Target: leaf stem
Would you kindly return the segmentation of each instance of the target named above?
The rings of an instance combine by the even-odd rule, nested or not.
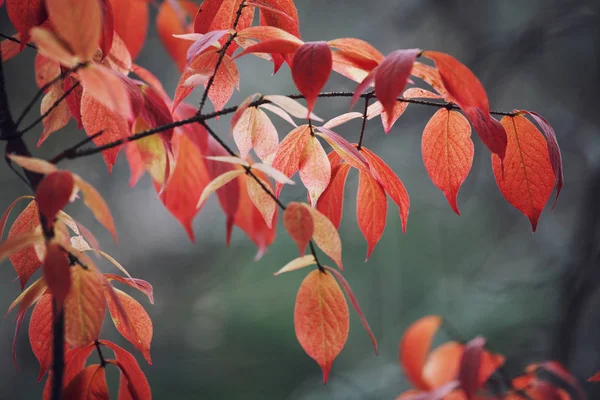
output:
[[[362,118],[362,122],[359,140],[358,142],[357,149],[359,151],[361,150],[364,134],[366,126],[368,107],[371,96],[368,95],[372,93],[368,93],[364,98],[364,108]]]
[[[104,367],[106,366],[107,362],[103,354],[102,350],[100,346],[100,342],[97,340],[96,339],[94,343],[99,357],[101,366]]]

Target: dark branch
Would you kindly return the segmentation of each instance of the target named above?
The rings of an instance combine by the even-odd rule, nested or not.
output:
[[[21,42],[20,40],[8,35],[1,33],[0,32],[0,37],[4,38],[8,40],[16,43],[21,44]],[[34,45],[28,43],[24,46],[37,50],[37,47]]]
[[[97,340],[95,342],[95,346],[99,357],[101,366],[104,367],[106,366],[107,362],[103,354],[102,350],[100,346],[100,342]]]
[[[368,93],[367,95],[364,99],[364,108],[362,118],[362,122],[359,140],[358,143],[357,148],[360,152],[362,146],[365,129],[366,127],[367,115],[369,103],[371,96],[370,97]]]
[[[21,130],[19,134],[22,135],[24,134],[33,128],[38,124],[44,120],[49,114],[77,88],[81,83],[77,82],[72,86],[46,110],[47,111],[29,125]]]

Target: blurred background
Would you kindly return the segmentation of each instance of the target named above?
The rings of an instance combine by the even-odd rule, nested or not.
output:
[[[153,366],[142,364],[157,399],[391,399],[409,387],[397,363],[398,342],[409,323],[426,314],[444,315],[465,340],[481,334],[487,338],[489,348],[507,356],[507,370],[515,377],[528,363],[551,359],[562,360],[582,381],[600,370],[600,290],[600,116],[597,100],[600,79],[600,3],[594,0],[404,0],[398,1],[296,0],[304,41],[351,37],[364,38],[385,54],[399,48],[434,49],[450,53],[471,68],[486,87],[493,110],[529,109],[543,114],[556,129],[563,156],[566,183],[555,209],[546,208],[534,235],[526,218],[504,200],[493,179],[489,153],[477,138],[473,170],[459,193],[460,217],[455,215],[427,176],[420,153],[420,135],[434,109],[412,105],[386,137],[378,119],[368,123],[364,145],[378,154],[393,168],[409,190],[411,205],[407,234],[402,234],[396,206],[390,205],[386,231],[367,264],[363,262],[367,248],[355,221],[356,173],[349,174],[341,232],[347,277],[380,343],[380,354],[377,358],[356,314],[352,314],[349,342],[334,364],[329,383],[323,387],[320,368],[305,354],[294,336],[293,313],[296,292],[305,274],[300,271],[273,278],[272,273],[296,255],[296,246],[280,227],[278,238],[261,260],[254,263],[255,246],[238,230],[229,248],[224,245],[225,221],[214,197],[195,219],[196,244],[190,242],[183,228],[162,206],[147,175],[133,189],[128,186],[129,170],[122,155],[110,176],[100,155],[63,163],[97,187],[109,204],[116,222],[120,240],[117,246],[79,203],[69,206],[69,213],[93,230],[104,248],[133,274],[154,284],[156,305],[132,290],[127,290],[146,307],[154,323]],[[27,342],[27,320],[17,340],[18,372],[11,359],[14,314],[0,323],[0,399],[38,399],[44,385],[34,383],[39,368]],[[296,92],[287,67],[271,77],[271,65],[258,58],[246,57],[237,61],[241,77],[240,90],[228,104],[236,104],[252,93],[287,94]],[[13,114],[18,114],[36,93],[33,68],[34,50],[28,49],[4,65]],[[162,47],[152,24],[144,49],[136,61],[156,74],[172,96],[180,74]],[[47,158],[84,137],[72,121],[67,128],[54,134],[35,154]],[[7,167],[0,168],[0,211],[29,190]],[[0,276],[0,308],[7,307],[20,291],[10,262],[4,262]],[[348,111],[349,99],[330,99],[317,102],[316,113],[326,119]],[[356,84],[333,73],[326,90],[353,90]],[[337,129],[344,137],[356,142],[360,123],[349,123]],[[306,198],[300,186],[283,190],[283,202]],[[102,336],[131,349],[108,322]],[[1,33],[14,34],[4,8],[0,10]],[[229,141],[227,117],[212,126]],[[281,138],[291,129],[274,117]],[[31,131],[26,140],[33,151],[39,135]],[[585,384],[592,399],[600,395],[600,388]],[[197,90],[187,101],[197,105],[203,91]],[[111,264],[100,263],[104,272],[115,272]],[[117,373],[108,373],[115,389]]]

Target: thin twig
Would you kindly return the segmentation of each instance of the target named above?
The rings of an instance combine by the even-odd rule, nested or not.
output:
[[[103,367],[105,367],[107,363],[100,346],[100,342],[97,340],[95,340],[95,345],[100,361],[100,365]]]
[[[22,135],[24,134],[41,122],[57,107],[59,106],[61,102],[65,100],[80,84],[80,82],[77,82],[72,86],[46,110],[47,111],[29,125],[21,130],[20,130],[19,134]]]
[[[8,35],[1,33],[0,32],[0,37],[2,37],[10,41],[20,44],[22,43],[20,40]],[[33,48],[31,49],[37,50],[37,47],[34,45],[27,43],[24,45],[27,47]]]
[[[101,130],[92,135],[88,136],[79,142],[69,148],[66,149],[62,152],[53,158],[49,160],[51,163],[56,164],[62,160],[69,158],[69,156],[73,154],[81,147],[92,141],[103,134],[105,130]]]
[[[362,146],[363,139],[366,126],[368,107],[371,96],[367,95],[364,99],[364,108],[362,118],[362,123],[360,133],[359,142],[358,140],[357,150],[360,151]]]

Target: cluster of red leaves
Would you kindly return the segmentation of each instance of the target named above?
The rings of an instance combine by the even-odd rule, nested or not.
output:
[[[584,399],[585,395],[579,384],[563,366],[553,361],[529,365],[523,375],[510,380],[504,376],[501,370],[505,360],[502,355],[492,353],[485,349],[485,340],[479,336],[465,345],[455,341],[443,343],[431,351],[432,343],[437,331],[444,322],[440,316],[427,316],[416,321],[406,330],[400,343],[399,354],[400,364],[408,380],[415,388],[408,391],[397,397],[397,400],[433,399],[456,400],[506,399],[515,400],[521,399],[544,400],[571,400],[568,389],[575,393],[578,399]],[[538,377],[539,372],[549,373],[564,385],[559,387],[547,380],[547,376]],[[493,392],[486,384],[492,381],[497,383]]]
[[[552,127],[539,113],[516,110],[498,121],[491,115],[487,94],[470,69],[446,53],[416,49],[396,50],[386,56],[361,39],[347,38],[305,43],[300,37],[298,15],[293,0],[204,0],[200,6],[185,0],[162,1],[155,23],[164,47],[182,72],[172,99],[152,73],[134,62],[144,44],[148,24],[148,2],[144,0],[6,0],[7,10],[21,43],[2,41],[2,59],[14,57],[30,39],[39,50],[35,63],[37,84],[46,92],[41,104],[44,128],[38,145],[73,118],[101,150],[109,172],[123,148],[131,170],[131,186],[148,171],[160,199],[194,240],[192,222],[209,195],[215,192],[226,217],[226,243],[237,225],[257,245],[259,258],[275,238],[278,207],[284,209],[283,222],[301,254],[276,274],[317,264],[301,284],[295,307],[296,334],[304,350],[322,366],[325,381],[348,336],[348,306],[339,281],[377,349],[377,343],[351,289],[339,271],[319,264],[313,243],[342,269],[342,244],[337,229],[341,221],[345,183],[351,167],[359,171],[356,220],[367,242],[367,259],[385,231],[388,195],[395,203],[405,232],[410,204],[407,190],[393,169],[361,143],[352,144],[332,129],[359,117],[365,122],[379,115],[387,134],[410,103],[425,99],[440,101],[439,108],[425,127],[422,138],[422,152],[426,171],[457,214],[457,192],[471,170],[474,152],[471,125],[492,154],[493,173],[504,197],[530,219],[533,230],[555,186],[557,199],[563,184],[561,155]],[[19,299],[18,326],[27,307],[37,302],[34,314],[47,318],[51,292],[58,311],[67,313],[67,332],[73,319],[85,317],[84,332],[68,332],[67,376],[74,379],[67,392],[86,390],[105,391],[103,365],[83,368],[107,306],[118,330],[149,358],[148,317],[136,301],[106,283],[113,279],[141,289],[149,286],[144,282],[100,274],[78,246],[88,242],[99,248],[90,233],[60,211],[80,192],[97,219],[117,238],[110,212],[96,191],[79,177],[42,160],[12,157],[22,167],[45,175],[32,202],[14,224],[0,254],[10,257],[23,285],[42,263],[44,278],[29,287]],[[205,100],[209,98],[217,112],[223,109],[240,82],[236,59],[249,54],[271,61],[276,72],[287,62],[296,87],[306,101],[306,107],[288,96],[253,94],[236,108],[230,126],[240,157],[223,146],[200,117]],[[363,97],[368,106],[365,113],[348,112],[324,122],[312,112],[333,70],[357,83],[351,105]],[[478,340],[466,346],[455,344],[442,350],[452,352],[452,363],[465,358],[466,367],[457,369],[461,388],[470,399],[496,367],[469,359],[496,360]],[[101,342],[113,349],[129,390],[149,394],[139,372],[114,344]],[[282,188],[297,171],[307,191],[308,203],[292,203],[285,207],[278,199]],[[455,390],[456,377],[437,374],[429,378],[412,371],[413,381],[420,391]],[[294,128],[281,140],[265,109],[290,123]],[[199,110],[183,102],[200,85],[206,90]],[[86,266],[71,266],[64,251],[80,255]],[[43,353],[42,369],[48,369],[48,351],[34,348],[36,355]],[[78,315],[72,316],[72,301],[82,302]],[[133,134],[145,133],[140,140],[128,140]],[[48,334],[49,319],[39,325]],[[416,87],[414,79],[424,82],[428,88]],[[73,245],[67,226],[77,235]],[[260,162],[254,162],[249,153],[253,150]],[[429,58],[430,64],[419,62],[417,58]],[[258,11],[258,26],[251,26]],[[417,370],[423,369],[424,352]],[[309,244],[312,255],[303,255]],[[298,126],[294,118],[308,122]],[[42,304],[47,312],[35,311]]]

